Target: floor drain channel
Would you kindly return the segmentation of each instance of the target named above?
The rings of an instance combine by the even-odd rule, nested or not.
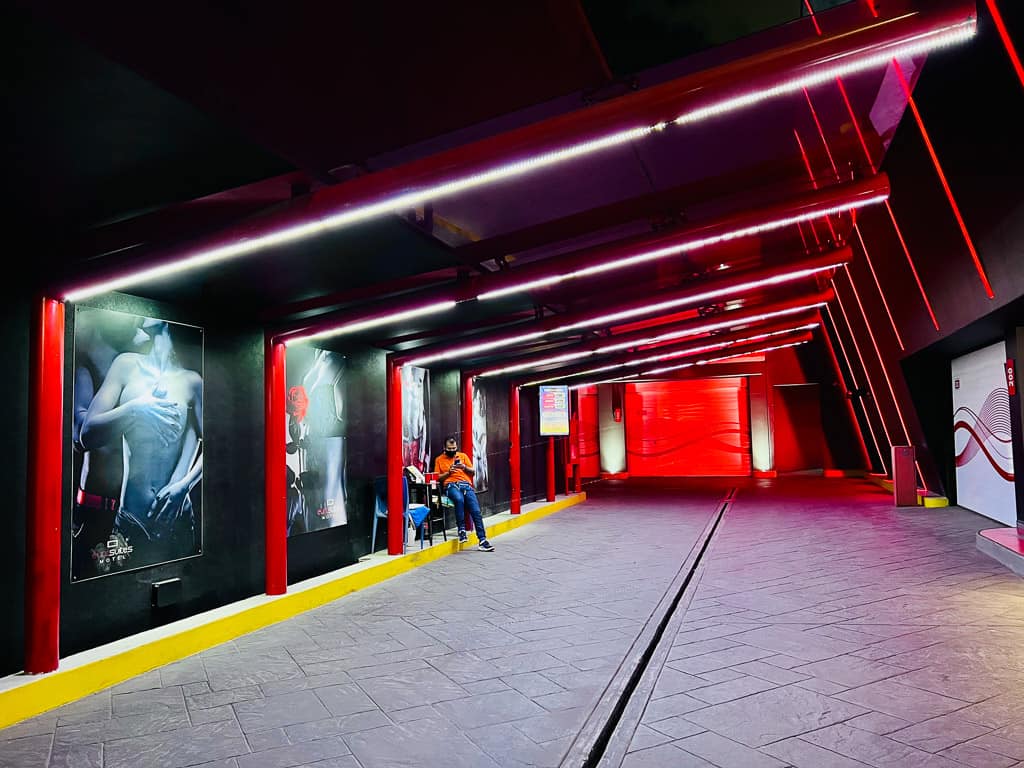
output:
[[[582,762],[572,762],[572,750],[561,768],[597,768],[630,700],[646,670],[657,647],[662,638],[667,627],[701,563],[724,514],[734,499],[737,488],[730,489],[716,512],[712,523],[705,533],[699,550],[669,606],[661,618],[653,635],[641,655],[639,663],[635,667],[604,724]]]

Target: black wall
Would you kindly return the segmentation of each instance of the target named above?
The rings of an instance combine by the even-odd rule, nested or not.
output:
[[[129,296],[115,294],[89,302],[89,306],[156,317],[204,327],[203,555],[195,558],[74,583],[70,581],[70,514],[74,481],[70,450],[65,450],[64,517],[61,577],[61,656],[70,654],[262,592],[264,587],[263,476],[264,465],[263,332],[225,318],[177,308]],[[182,601],[176,605],[158,610],[151,606],[151,582],[176,577],[182,579]],[[65,403],[71,403],[74,325],[73,307],[68,306]],[[71,446],[71,408],[65,407],[65,448]]]
[[[13,298],[5,302],[0,322],[0,344],[5,351],[8,373],[0,379],[0,396],[7,405],[3,425],[4,440],[0,441],[0,463],[5,469],[7,479],[4,483],[7,495],[4,514],[0,518],[0,534],[6,544],[6,556],[0,559],[0,578],[5,587],[0,592],[0,610],[5,618],[4,630],[0,634],[0,676],[23,669],[26,505],[26,474],[28,430],[29,344],[29,318],[34,306],[25,298]]]
[[[539,421],[539,387],[529,387],[520,389],[521,488],[522,504],[544,499],[546,495],[546,462],[548,438],[540,436]],[[563,481],[564,473],[556,451],[556,493],[560,493],[564,488]]]
[[[904,360],[903,371],[926,436],[927,443],[938,466],[947,495],[952,504],[957,502],[955,470],[955,446],[952,423],[953,405],[951,364],[953,359],[998,342],[1005,341],[1007,359],[1017,358],[1017,328],[1024,325],[1024,296],[1002,307]],[[1015,468],[1022,450],[1022,438],[1020,426],[1020,391],[1018,395],[1011,399],[1011,406]],[[1024,485],[1018,480],[1016,484],[1018,496],[1018,519],[1024,509]]]
[[[430,444],[430,456],[429,466],[433,469],[434,461],[444,448],[444,438],[449,435],[456,435],[461,447],[464,443],[461,432],[460,390],[459,392],[460,376],[458,371],[432,368],[429,372],[430,398],[428,432]]]

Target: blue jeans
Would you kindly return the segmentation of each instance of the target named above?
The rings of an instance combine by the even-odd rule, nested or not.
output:
[[[446,484],[445,491],[449,499],[454,503],[456,522],[459,533],[465,532],[465,511],[467,504],[475,527],[478,538],[481,542],[486,539],[486,532],[483,522],[478,499],[471,484],[463,481],[459,481]]]

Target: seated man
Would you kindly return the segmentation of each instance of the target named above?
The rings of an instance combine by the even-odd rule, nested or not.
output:
[[[473,486],[472,478],[475,473],[467,455],[458,451],[458,444],[455,436],[448,436],[445,441],[445,451],[435,459],[435,468],[439,475],[439,480],[446,495],[454,504],[460,544],[469,540],[465,528],[465,509],[467,504],[479,539],[479,549],[483,551],[493,551],[494,547],[487,539],[478,501]]]

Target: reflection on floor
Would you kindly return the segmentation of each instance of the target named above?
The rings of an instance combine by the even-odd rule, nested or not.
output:
[[[729,486],[741,488],[707,555],[707,565],[632,742],[625,766],[1013,766],[1024,760],[1024,582],[975,549],[974,535],[989,522],[957,508],[896,510],[885,493],[864,481],[804,478],[763,481],[613,482],[588,488],[589,501],[499,537],[494,554],[468,550],[0,732],[0,766],[279,766],[556,766]]]

